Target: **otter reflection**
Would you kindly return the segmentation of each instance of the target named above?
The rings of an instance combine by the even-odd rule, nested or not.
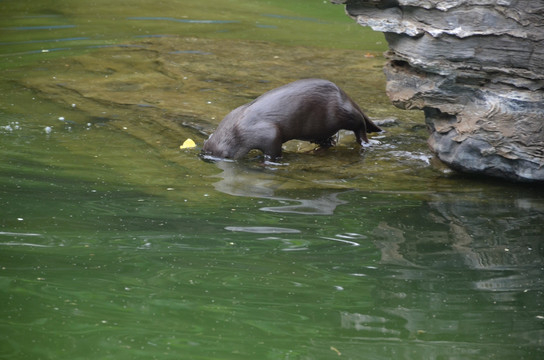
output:
[[[276,192],[287,190],[290,185],[290,179],[278,176],[276,173],[248,167],[242,163],[231,161],[219,161],[214,164],[224,171],[216,176],[222,179],[213,184],[216,190],[229,195],[260,198],[277,201],[281,204],[277,206],[264,206],[259,209],[262,211],[281,213],[287,213],[311,215],[332,215],[337,206],[348,203],[338,198],[337,196],[345,191],[332,192],[323,190],[321,195],[315,198],[294,198],[283,196],[276,196]]]

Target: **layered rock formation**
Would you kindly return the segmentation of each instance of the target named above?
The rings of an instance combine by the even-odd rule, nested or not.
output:
[[[441,160],[455,169],[521,181],[533,181],[544,182],[544,2],[532,0],[330,0],[334,3],[346,4],[346,12],[360,24],[385,33],[390,49],[386,54],[389,60],[385,67],[388,95],[395,105],[404,109],[423,109],[430,132],[429,145]]]

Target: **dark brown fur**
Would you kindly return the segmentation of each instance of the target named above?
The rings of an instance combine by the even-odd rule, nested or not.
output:
[[[293,82],[269,91],[251,102],[235,109],[223,119],[216,130],[205,142],[203,148],[204,154],[222,158],[239,159],[253,149],[260,149],[268,158],[275,159],[282,156],[282,143],[292,139],[310,141],[325,146],[335,145],[332,136],[341,129],[352,130],[355,134],[358,143],[368,142],[367,133],[382,131],[361,110],[357,104],[342,90],[332,82],[320,79],[306,79]]]

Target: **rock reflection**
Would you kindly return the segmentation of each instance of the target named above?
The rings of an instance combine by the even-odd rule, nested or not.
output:
[[[373,231],[374,242],[381,252],[380,262],[384,273],[374,295],[378,313],[388,314],[389,320],[403,323],[409,337],[424,340],[437,340],[454,334],[470,348],[472,343],[491,344],[507,339],[507,343],[534,346],[543,346],[544,330],[537,318],[541,311],[544,292],[542,273],[544,266],[542,235],[544,231],[544,209],[541,201],[517,195],[509,199],[488,201],[484,194],[441,194],[435,196],[421,207],[399,210],[395,220],[382,221]],[[368,314],[341,314],[342,326],[364,331],[369,326],[381,331],[377,325],[367,319]]]
[[[396,222],[381,222],[375,230],[376,244],[382,251],[382,263],[414,267],[458,267],[485,270],[519,270],[520,266],[527,267],[543,264],[541,242],[544,231],[544,205],[530,199],[507,201],[503,204],[477,199],[465,198],[454,195],[438,195],[418,212],[404,215]]]
[[[379,316],[368,315],[356,313],[342,312],[341,315],[341,327],[345,329],[353,329],[359,331],[363,331],[378,332],[382,334],[386,334],[398,336],[400,333],[399,331],[392,329],[388,329],[386,323],[389,322],[387,318]]]
[[[265,206],[260,208],[261,211],[280,213],[288,213],[312,215],[332,215],[337,206],[347,203],[347,202],[338,198],[339,194],[347,190],[332,193],[326,192],[318,198],[312,199],[294,199],[289,197],[275,196],[276,191],[286,188],[290,180],[279,176],[274,172],[269,172],[262,169],[253,169],[239,162],[225,161],[217,161],[216,166],[224,171],[218,175],[221,179],[213,185],[217,191],[234,196],[254,197],[277,201],[285,205],[275,206]]]

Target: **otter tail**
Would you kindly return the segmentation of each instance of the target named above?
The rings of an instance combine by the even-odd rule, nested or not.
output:
[[[365,121],[366,128],[366,132],[369,133],[378,133],[383,131],[383,130],[371,121],[366,114],[364,114],[361,110],[361,114],[362,114]]]

